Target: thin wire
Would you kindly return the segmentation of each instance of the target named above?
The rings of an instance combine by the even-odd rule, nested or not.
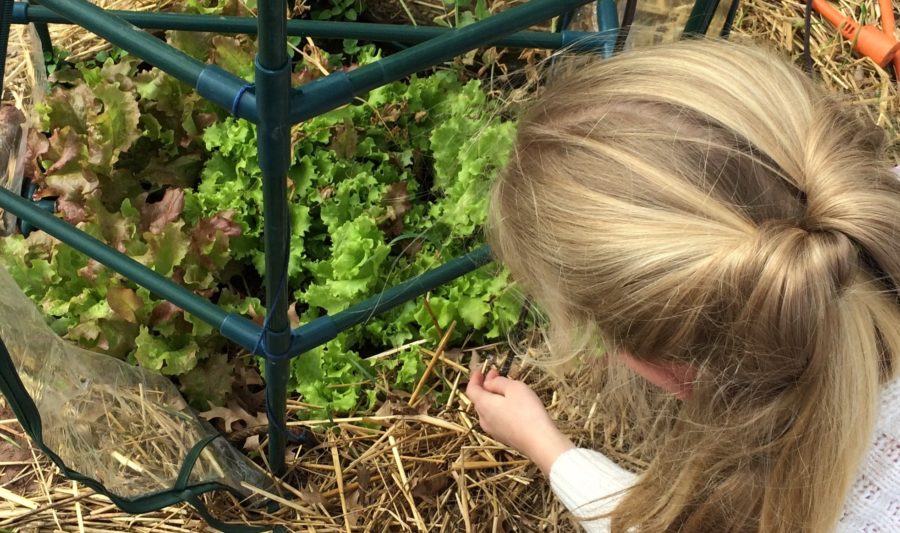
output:
[[[270,330],[270,319],[275,314],[269,311],[264,320],[259,337],[252,353],[261,355],[266,361],[273,362],[285,361],[294,357],[290,352],[275,354],[270,351],[268,345],[268,334]],[[286,436],[287,441],[293,444],[316,444],[307,431],[304,427],[300,435],[296,435],[288,429],[286,425],[281,422],[279,417],[274,416],[274,412],[268,400],[268,395],[265,395],[265,406],[268,423],[274,426],[278,431]],[[275,309],[279,306],[281,296],[285,289],[288,279],[289,256],[291,235],[289,230],[285,240],[284,259],[281,278],[274,298],[269,306],[270,311]],[[288,228],[293,227],[289,220]]]
[[[249,90],[255,88],[255,84],[251,83],[243,85],[236,94],[231,107],[231,114],[237,118],[239,110],[240,105],[240,101],[244,94]]]
[[[260,335],[252,353],[262,355],[267,361],[276,362],[280,362],[294,357],[287,352],[280,354],[274,354],[268,349],[267,335],[270,331],[270,320],[274,313],[268,312],[264,320]],[[287,270],[287,253],[285,253],[286,259],[282,277],[271,305],[269,309],[275,309],[280,302],[280,298],[286,284],[288,275]]]

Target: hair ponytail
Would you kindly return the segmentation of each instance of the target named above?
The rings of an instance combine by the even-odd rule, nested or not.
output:
[[[643,384],[606,375],[603,406],[627,406],[634,414],[634,433],[653,452],[650,467],[611,515],[614,531],[817,532],[834,529],[857,469],[871,441],[880,384],[893,378],[900,347],[900,306],[893,288],[900,280],[900,186],[880,157],[880,138],[875,129],[840,106],[784,61],[758,50],[730,44],[694,41],[628,53],[609,61],[585,64],[551,84],[520,123],[515,156],[494,186],[489,228],[492,248],[526,290],[544,309],[556,329],[582,339],[586,330],[596,331],[605,346],[654,362],[688,363],[698,369],[692,397],[684,402],[651,397]]]

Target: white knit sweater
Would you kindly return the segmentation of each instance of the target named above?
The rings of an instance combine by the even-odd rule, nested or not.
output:
[[[872,444],[844,506],[844,512],[837,529],[837,533],[900,533],[900,380],[896,380],[881,392],[880,413]],[[638,476],[619,467],[601,453],[576,447],[564,453],[552,465],[550,475],[551,487],[559,499],[574,515],[584,517],[600,515],[612,511],[621,499],[621,493],[634,483]],[[590,533],[608,533],[609,520],[582,521],[585,530]]]

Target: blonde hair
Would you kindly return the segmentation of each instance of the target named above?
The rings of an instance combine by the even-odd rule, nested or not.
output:
[[[628,408],[633,414],[636,433],[654,452],[648,469],[611,515],[613,531],[822,532],[835,528],[858,466],[871,441],[880,385],[893,377],[900,348],[900,311],[894,286],[900,278],[900,186],[882,158],[882,133],[837,103],[786,61],[759,49],[720,42],[694,41],[634,51],[608,61],[571,61],[564,75],[552,81],[520,121],[515,153],[493,188],[488,238],[495,253],[547,315],[558,339],[584,339],[593,333],[611,350],[623,349],[648,362],[688,363],[698,370],[691,397],[683,402],[650,400],[643,380],[605,380],[606,408]]]

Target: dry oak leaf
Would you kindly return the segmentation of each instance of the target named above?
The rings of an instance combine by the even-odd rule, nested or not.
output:
[[[222,419],[226,433],[234,432],[233,425],[241,421],[246,427],[254,427],[266,425],[268,424],[266,413],[260,413],[255,416],[251,415],[244,409],[232,401],[225,406],[215,407],[199,414],[208,421],[218,418]]]

